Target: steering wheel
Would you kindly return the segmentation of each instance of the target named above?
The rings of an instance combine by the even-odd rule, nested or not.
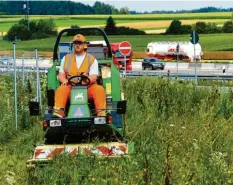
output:
[[[73,86],[86,86],[90,85],[90,78],[88,76],[82,75],[75,75],[77,76],[72,76],[68,79],[68,83]],[[72,81],[72,79],[75,79],[76,82]]]

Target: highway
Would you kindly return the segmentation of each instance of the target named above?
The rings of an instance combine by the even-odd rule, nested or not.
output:
[[[223,70],[225,67],[225,74],[228,75],[233,75],[233,64],[228,64],[220,63],[214,64],[216,63],[197,63],[197,74],[208,74],[223,75]],[[195,70],[194,65],[193,63],[178,63],[178,73],[194,74]],[[163,70],[150,70],[148,69],[144,71],[146,72],[159,72],[164,73],[170,71],[170,74],[177,73],[177,64],[173,62],[166,62],[165,65],[165,69]],[[50,66],[51,68],[52,62],[52,61],[47,59],[47,60],[40,59],[38,60],[38,64],[39,66],[41,71],[47,71]],[[29,70],[34,71],[36,66],[36,63],[35,59],[25,59],[24,62],[25,70]],[[141,62],[133,62],[132,65],[133,71],[143,71],[141,66]],[[16,60],[16,65],[19,71],[21,71],[22,62],[21,58]],[[0,72],[7,72],[8,68],[7,69],[8,65],[0,65]],[[10,71],[13,71],[13,65],[9,66]]]

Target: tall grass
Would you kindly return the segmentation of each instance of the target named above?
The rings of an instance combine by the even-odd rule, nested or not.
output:
[[[28,103],[29,100],[35,97],[35,88],[36,84],[35,75],[31,73],[26,73],[26,79],[24,87],[22,84],[22,79],[19,75],[17,78],[17,91],[18,105],[17,103],[18,111],[18,125],[16,130],[15,121],[14,92],[13,77],[12,75],[6,76],[0,76],[0,96],[1,94],[0,103],[1,110],[0,113],[0,176],[1,180],[0,184],[25,184],[27,179],[26,159],[30,158],[32,154],[34,149],[34,145],[38,142],[42,143],[44,134],[41,130],[41,118],[34,118],[29,116]],[[44,91],[44,82],[42,76],[41,85]]]
[[[16,130],[15,119],[15,107],[14,86],[13,77],[12,75],[8,76],[0,76],[0,92],[1,96],[0,101],[0,105],[1,109],[0,114],[0,146],[8,142],[17,135],[17,133],[25,129],[29,129],[32,125],[35,120],[29,116],[28,101],[34,98],[35,98],[35,90],[36,84],[35,75],[32,73],[27,73],[25,82],[23,87],[22,79],[18,74],[17,81],[17,113],[18,117],[17,122],[17,128]],[[45,86],[45,84],[43,80],[44,79],[42,76],[41,84],[43,89],[41,90],[44,90]],[[43,95],[42,93],[43,99],[45,101],[44,93]]]
[[[55,159],[53,163],[42,169],[37,169],[33,180],[34,184],[142,184],[231,184],[233,180],[232,153],[233,143],[232,145],[233,133],[232,123],[233,103],[233,92],[219,94],[217,88],[199,89],[189,82],[182,82],[151,78],[144,78],[130,78],[123,82],[123,87],[128,101],[126,125],[126,136],[128,140],[135,142],[135,153],[128,158],[108,159],[94,159],[77,157],[73,158],[62,156]]]
[[[128,102],[127,106],[126,127],[126,138],[135,143],[135,153],[127,158],[106,158],[100,159],[62,156],[58,157],[50,164],[43,168],[39,168],[28,178],[25,162],[32,154],[34,149],[33,144],[41,143],[43,140],[43,133],[36,119],[33,123],[35,125],[27,130],[22,131],[16,135],[15,139],[2,146],[0,152],[0,174],[3,184],[9,184],[9,177],[7,182],[6,174],[11,173],[16,184],[38,184],[43,185],[66,184],[98,184],[123,184],[191,184],[195,185],[220,184],[232,184],[233,180],[233,159],[232,154],[233,142],[233,119],[232,115],[233,111],[233,92],[220,93],[217,87],[207,88],[196,88],[195,85],[189,82],[181,82],[174,80],[164,80],[160,78],[153,78],[143,77],[141,78],[129,78],[123,81],[123,88]],[[0,89],[5,88],[10,84],[1,84]],[[11,89],[3,90],[8,94]],[[2,105],[7,105],[4,98]]]

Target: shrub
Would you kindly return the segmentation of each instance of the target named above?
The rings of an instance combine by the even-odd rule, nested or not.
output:
[[[226,24],[223,25],[222,31],[225,33],[233,33],[233,22],[232,21],[228,21],[224,23]]]
[[[76,31],[69,31],[71,32],[67,32],[67,36],[73,36],[79,33]],[[77,25],[71,25],[71,28],[79,28],[79,26]]]
[[[30,30],[28,29],[27,24],[28,24],[26,20],[22,19],[18,22],[18,23],[12,26],[8,32],[6,37],[7,39],[13,41],[17,36],[17,39],[24,40],[36,39],[45,38],[49,37],[57,34],[56,26],[53,20],[52,19],[46,20],[39,20],[38,22],[34,21],[30,22],[29,24]]]
[[[11,41],[15,40],[16,39],[24,40],[28,40],[30,39],[32,35],[30,30],[28,30],[28,29],[25,25],[21,24],[16,24],[14,25],[10,28],[10,29],[7,34],[7,39]]]
[[[214,23],[213,23],[197,22],[195,25],[195,29],[197,33],[202,34],[206,34],[217,33],[221,33],[222,31],[220,27],[216,27],[218,26]]]
[[[205,33],[207,34],[211,33],[209,34],[214,33],[221,33],[222,31],[222,29],[218,27],[217,26],[215,23],[208,23],[206,27]]]
[[[192,32],[192,26],[190,25],[182,25],[181,28],[180,33],[183,34],[188,34]]]
[[[195,26],[195,31],[200,34],[205,33],[206,33],[207,25],[205,22],[197,22]]]
[[[44,20],[42,20],[42,19],[38,21],[37,26],[37,30],[40,32],[44,33],[48,35],[56,35],[57,31],[56,30],[56,26],[53,20],[52,19]]]
[[[120,35],[145,35],[146,33],[142,30],[140,30],[132,28],[121,26],[123,27],[117,27],[117,34]]]

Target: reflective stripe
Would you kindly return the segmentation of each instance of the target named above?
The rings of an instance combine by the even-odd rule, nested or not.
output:
[[[128,153],[128,145],[126,144],[119,144],[113,143],[109,145],[101,145],[97,146],[91,145],[78,146],[80,145],[70,147],[68,146],[60,145],[62,146],[56,146],[54,147],[50,145],[51,146],[41,146],[36,148],[34,154],[33,159],[50,159],[54,157],[54,156],[58,154],[65,153],[72,156],[79,155],[86,155],[105,156],[118,156],[127,155]]]
[[[74,53],[70,53],[69,56],[68,65],[67,63],[66,70],[67,75],[68,77],[68,72],[70,68],[71,64],[72,56]]]
[[[90,57],[91,57],[87,52],[88,58],[88,76],[90,72]]]

